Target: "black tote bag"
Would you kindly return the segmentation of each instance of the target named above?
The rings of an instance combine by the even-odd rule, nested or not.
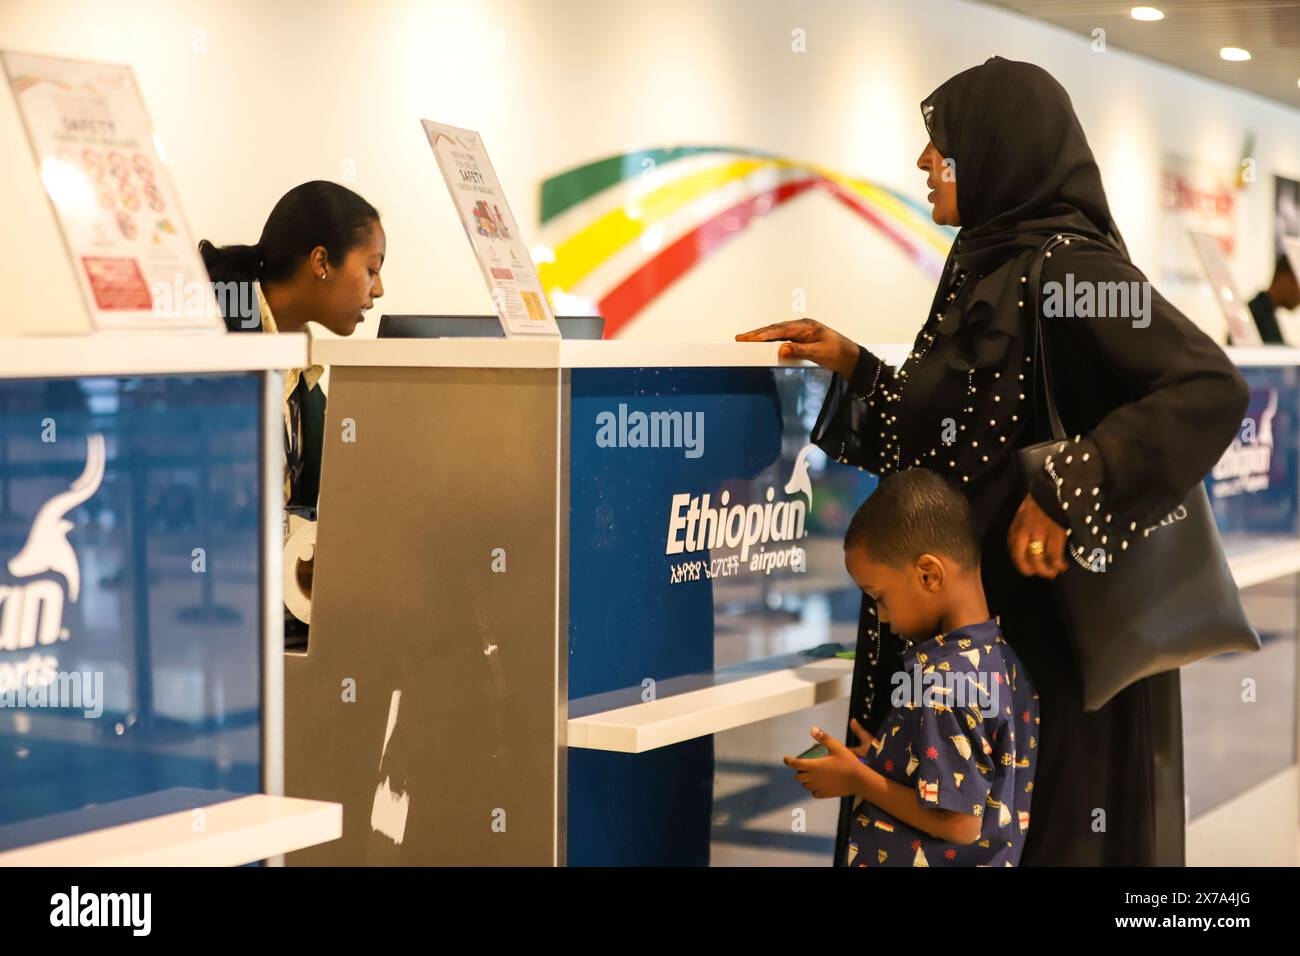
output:
[[[1199,480],[1173,512],[1131,539],[1114,571],[1106,567],[1104,555],[1066,541],[1067,569],[1049,582],[1080,674],[1084,710],[1097,711],[1121,690],[1140,680],[1219,653],[1260,650],[1260,638],[1247,619],[1225,555],[1204,483]],[[1059,241],[1084,237],[1061,234],[1048,241],[1039,251],[1030,270],[1027,297],[1033,308],[1036,373],[1033,388],[1041,381],[1053,439],[1018,451],[1018,463],[1027,488],[1030,477],[1043,471],[1046,456],[1066,452],[1067,438],[1052,396],[1040,307],[1039,285],[1044,256]]]

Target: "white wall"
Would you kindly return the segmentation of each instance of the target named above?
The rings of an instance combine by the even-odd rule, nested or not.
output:
[[[923,177],[912,165],[926,139],[917,103],[948,76],[994,54],[1041,63],[1069,88],[1100,163],[1114,210],[1137,264],[1155,275],[1160,158],[1173,151],[1234,170],[1248,132],[1255,132],[1259,182],[1241,194],[1237,280],[1250,294],[1267,281],[1272,266],[1272,174],[1300,178],[1300,113],[1115,50],[1099,55],[1071,34],[965,0],[656,0],[424,0],[220,0],[0,0],[0,47],[133,64],[196,236],[220,242],[254,242],[275,199],[298,181],[356,175],[350,184],[381,209],[389,237],[386,295],[375,312],[488,312],[491,306],[417,119],[425,117],[481,130],[520,223],[535,231],[539,182],[566,167],[639,147],[709,143],[769,150],[882,181],[923,199]],[[627,329],[628,337],[710,339],[790,316],[791,289],[807,289],[807,312],[866,341],[911,341],[933,291],[930,279],[853,215],[823,196],[807,196],[774,212],[664,294]],[[0,334],[38,322],[51,332],[85,320],[8,97],[0,96]],[[1207,294],[1177,302],[1214,335],[1223,324]],[[794,28],[807,32],[807,53],[790,51]]]

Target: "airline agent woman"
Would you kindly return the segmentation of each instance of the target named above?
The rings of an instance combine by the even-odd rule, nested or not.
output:
[[[255,245],[216,246],[204,239],[198,247],[217,292],[229,332],[304,332],[308,322],[317,322],[338,335],[350,336],[383,291],[380,275],[386,252],[386,237],[376,209],[355,192],[329,181],[310,181],[293,188],[275,204]],[[285,451],[284,503],[286,508],[313,515],[319,493],[326,399],[319,385],[322,367],[285,370],[283,400]],[[286,613],[286,641],[292,643],[305,637],[306,627]]]
[[[198,247],[225,311],[226,326],[231,332],[256,331],[267,333],[304,331],[309,321],[317,322],[338,335],[350,336],[375,300],[384,294],[380,275],[386,252],[386,238],[377,210],[356,193],[330,181],[309,181],[290,190],[274,205],[256,245],[216,246],[204,239]],[[286,370],[284,381],[284,410],[286,426],[285,506],[315,508],[319,489],[325,398],[319,386],[322,367]],[[252,283],[253,290],[229,290],[224,296],[221,283]],[[245,310],[230,308],[232,302],[252,306]]]

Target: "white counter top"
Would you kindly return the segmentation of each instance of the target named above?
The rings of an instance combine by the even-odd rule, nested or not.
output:
[[[175,866],[239,866],[338,839],[342,836],[342,805],[330,802],[256,794],[203,807],[203,828],[195,830],[195,810],[181,811],[30,845],[0,853],[0,867]]]
[[[262,335],[258,334],[178,333],[104,333],[85,336],[0,338],[0,378],[42,378],[120,375],[217,373],[302,367],[307,365],[308,340],[305,334]]]
[[[779,343],[699,342],[650,342],[633,340],[576,341],[501,339],[313,339],[311,347],[312,360],[315,364],[375,367],[569,368],[666,367],[803,367],[811,364],[805,361],[778,359]],[[889,362],[901,362],[910,347],[903,345],[867,346]]]
[[[567,747],[636,754],[747,725],[849,696],[854,665],[850,659],[808,659],[795,666],[745,675],[753,664],[719,670],[710,685],[647,702],[625,706],[567,720]]]
[[[315,364],[372,367],[551,368],[688,367],[798,367],[812,364],[801,360],[784,360],[777,357],[779,343],[700,342],[656,342],[633,340],[575,341],[473,338],[419,339],[364,339],[318,338],[311,341],[311,358]],[[1300,349],[1281,346],[1262,347],[1230,347],[1224,350],[1238,366],[1300,366]],[[869,343],[864,346],[893,366],[902,365],[911,346],[903,343]]]
[[[310,361],[322,365],[412,367],[533,368],[704,367],[802,367],[811,363],[777,358],[779,343],[695,342],[650,342],[638,340],[583,341],[476,339],[373,339],[309,338],[301,333],[276,335],[179,333],[118,333],[83,336],[0,338],[0,378],[36,378],[114,375],[212,373],[303,367]],[[1300,349],[1275,346],[1230,348],[1225,351],[1239,366],[1300,365]],[[896,367],[904,360],[910,346],[898,343],[876,343],[864,346]]]
[[[1237,366],[1285,366],[1300,365],[1300,348],[1278,345],[1269,346],[1237,347],[1225,347],[1225,351]]]

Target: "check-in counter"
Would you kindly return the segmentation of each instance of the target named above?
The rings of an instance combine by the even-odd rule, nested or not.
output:
[[[852,664],[834,652],[854,641],[860,597],[842,569],[842,535],[855,508],[876,485],[872,475],[833,463],[807,441],[830,377],[821,369],[778,359],[775,344],[459,340],[314,341],[312,361],[331,368],[308,647],[285,654],[287,794],[343,804],[343,839],[288,856],[293,864],[704,864],[732,821],[714,812],[714,780],[724,772],[714,744],[761,723],[847,697]],[[1238,451],[1228,469],[1266,469],[1277,502],[1266,504],[1257,479],[1217,488],[1216,510],[1246,595],[1271,582],[1289,587],[1290,624],[1274,603],[1258,605],[1273,662],[1266,762],[1253,764],[1243,785],[1220,793],[1214,780],[1240,758],[1217,737],[1189,739],[1188,788],[1193,830],[1241,833],[1240,799],[1291,807],[1269,838],[1295,832],[1295,573],[1300,564],[1294,459],[1281,449],[1271,464]],[[1257,391],[1251,414],[1278,407],[1270,440],[1296,448],[1295,352],[1269,349],[1239,355]],[[1223,658],[1185,669],[1187,698],[1217,721],[1263,719],[1263,712],[1229,713],[1239,696],[1225,697]],[[907,346],[868,346],[894,364]],[[1189,863],[1212,846],[1189,838]],[[727,773],[754,765],[728,759]]]
[[[1300,434],[1300,349],[1271,346],[1227,348],[1250,388],[1250,403],[1239,435],[1204,481],[1247,614],[1263,642],[1259,654],[1223,654],[1182,668],[1184,755],[1188,823],[1186,845],[1187,865],[1295,865],[1300,862],[1300,770],[1297,766],[1299,681],[1296,637],[1300,628]]]
[[[283,424],[280,369],[306,364],[306,336],[140,335],[0,339],[0,780],[0,865],[242,865],[338,837],[339,806],[283,797],[282,706],[283,623],[281,602]]]
[[[778,359],[776,345],[460,340],[326,340],[313,344],[313,361],[331,366],[308,648],[286,658],[286,792],[345,804],[343,840],[292,856],[288,863],[624,864],[708,862],[714,770],[713,734],[847,694],[850,663],[795,653],[825,640],[818,628],[782,627],[759,647],[719,636],[717,622],[745,609],[770,614],[811,586],[854,618],[859,599],[842,571],[841,536],[854,506],[874,483],[867,474],[830,465],[807,438],[830,376],[822,370]]]

